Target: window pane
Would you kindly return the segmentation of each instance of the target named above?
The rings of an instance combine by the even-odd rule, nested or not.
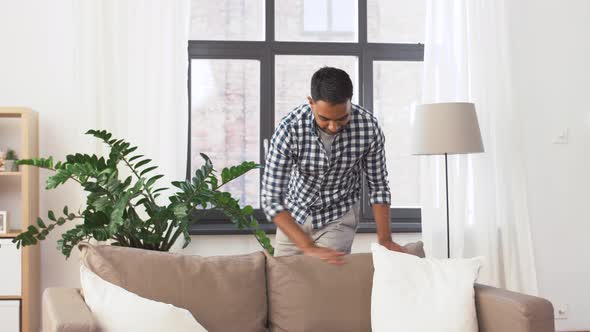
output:
[[[279,55],[275,57],[275,125],[279,123],[282,117],[301,104],[308,103],[307,98],[310,94],[311,78],[315,71],[324,66],[329,66],[339,68],[347,72],[352,80],[353,86],[353,96],[352,101],[358,103],[358,58],[351,56],[313,56]]]
[[[357,0],[281,0],[275,2],[275,39],[279,41],[313,41],[336,42],[355,42],[358,40],[357,35],[357,7],[358,9]]]
[[[425,0],[368,0],[367,7],[367,17],[368,42],[394,43],[424,43],[425,17]]]
[[[259,162],[260,140],[259,122],[260,118],[260,63],[256,60],[210,60],[192,59],[191,64],[191,167],[192,173],[204,163],[199,153],[204,153],[210,156],[219,178],[222,168],[236,165],[244,161],[252,161]],[[260,207],[259,200],[259,171],[255,170],[231,182],[224,189],[240,200],[241,205],[249,204],[256,208]]]
[[[192,0],[191,13],[190,40],[264,40],[265,19],[264,0],[228,0],[202,1]]]
[[[374,112],[386,136],[386,154],[392,198],[392,207],[419,207],[419,158],[411,155],[410,146],[410,119],[412,107],[419,102],[421,94],[423,62],[410,62],[378,61],[374,64]]]

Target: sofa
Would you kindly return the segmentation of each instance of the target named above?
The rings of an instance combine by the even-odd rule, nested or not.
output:
[[[100,277],[143,297],[185,308],[210,332],[260,332],[264,331],[279,332],[358,332],[371,331],[370,311],[373,267],[371,254],[363,253],[347,255],[343,266],[330,265],[312,257],[298,256],[273,258],[262,252],[233,256],[203,257],[119,247],[81,244],[81,263]],[[479,332],[554,332],[553,304],[544,299],[483,285],[475,284],[475,295]],[[81,290],[72,288],[47,288],[43,295],[42,310],[43,332],[83,332],[101,331],[85,302]],[[424,257],[422,242],[406,245],[411,254]]]

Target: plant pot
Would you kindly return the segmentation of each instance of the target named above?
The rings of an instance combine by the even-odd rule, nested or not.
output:
[[[5,171],[10,172],[17,172],[18,170],[18,165],[16,164],[16,160],[5,160],[4,163]]]

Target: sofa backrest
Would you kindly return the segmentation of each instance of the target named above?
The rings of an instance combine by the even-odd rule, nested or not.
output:
[[[277,257],[279,258],[267,257],[267,287],[269,306],[269,326],[270,332],[289,332],[293,331],[302,332],[308,331],[313,332],[371,332],[371,299],[373,272],[372,254],[368,253],[360,253],[346,256],[345,260],[346,264],[339,266],[331,265],[313,257],[303,256]],[[417,242],[405,246],[408,252],[420,257],[424,257],[423,242]]]
[[[267,313],[265,262],[264,254],[260,252],[245,255],[233,256],[203,257],[110,246],[94,246],[82,243],[79,247],[82,252],[81,259],[83,264],[100,277],[145,298],[174,305],[189,310],[201,325],[211,332],[243,331],[250,332],[266,331]]]
[[[266,331],[267,325],[271,332],[297,331],[326,332],[371,332],[370,312],[373,270],[371,253],[352,254],[345,257],[346,264],[339,266],[331,265],[313,257],[303,256],[280,257],[276,258],[258,252],[246,255],[232,256],[203,257],[110,246],[95,246],[84,243],[79,245],[82,263],[100,277],[143,297],[187,309],[210,332],[225,332],[230,331],[251,332]],[[411,254],[424,257],[423,242],[417,242],[405,246]]]
[[[373,271],[371,254],[352,254],[345,258],[346,264],[339,266],[331,265],[317,259],[304,256],[281,257],[277,258],[267,257],[268,298],[269,302],[269,327],[271,332],[311,331],[334,332],[371,332],[370,317],[370,303]]]

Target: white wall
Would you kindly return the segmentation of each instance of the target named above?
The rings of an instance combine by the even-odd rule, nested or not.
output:
[[[38,0],[0,0],[0,106],[28,106],[40,113],[40,155],[45,156],[52,155],[59,159],[72,152],[95,152],[95,141],[82,135],[97,122],[88,116],[78,105],[75,65],[74,31],[72,12],[73,0],[54,0],[50,2]],[[56,242],[59,237],[57,232],[42,243],[42,260],[41,275],[42,289],[57,286],[78,286],[78,257],[76,251],[67,262],[56,248]],[[194,236],[191,245],[181,252],[206,256],[248,253],[261,249],[253,236],[247,235],[234,236]],[[40,188],[40,210],[43,215],[50,209],[60,211],[66,204],[75,210],[85,202],[82,190],[73,185],[51,191],[44,190],[44,181],[49,173],[42,172]],[[353,247],[354,252],[368,252],[375,235],[362,234],[357,237]],[[420,234],[400,234],[394,238],[402,244],[420,239]]]
[[[590,110],[588,99],[590,88],[590,1],[586,0],[522,0],[509,2],[510,32],[513,62],[515,107],[525,114],[524,135],[529,204],[538,276],[540,295],[549,298],[557,308],[569,304],[568,320],[557,320],[557,330],[590,330],[590,250],[588,246],[590,230]],[[566,145],[551,144],[553,140],[565,127],[570,129],[570,142]]]
[[[92,119],[88,119],[83,112],[76,107],[75,82],[75,74],[73,68],[74,51],[72,46],[73,33],[70,1],[57,1],[51,2],[26,0],[20,1],[0,0],[0,104],[4,106],[28,106],[39,112],[40,130],[40,154],[45,155],[54,155],[59,158],[63,158],[67,151],[90,150],[92,147],[89,141],[81,139],[80,131],[91,124]],[[55,249],[57,237],[55,235],[42,244],[42,287],[73,284],[78,282],[75,275],[76,265],[75,259],[66,262]],[[60,210],[66,202],[76,208],[83,202],[76,187],[68,186],[52,192],[45,192],[41,183],[40,210],[43,214],[49,209]],[[41,182],[46,178],[47,172],[41,172]]]

